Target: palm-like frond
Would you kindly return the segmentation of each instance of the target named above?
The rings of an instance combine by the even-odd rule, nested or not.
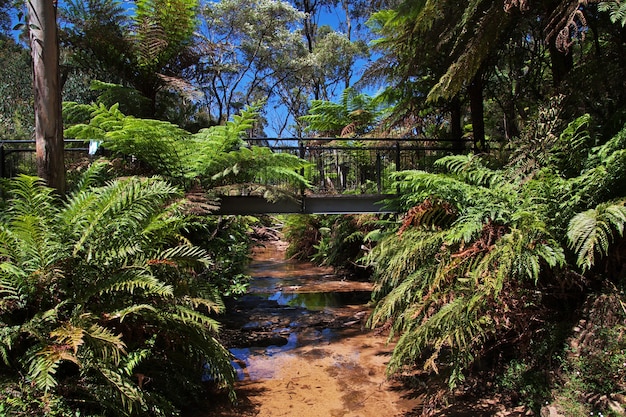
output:
[[[85,395],[93,395],[94,405],[106,400],[102,408],[123,415],[135,413],[146,415],[149,411],[148,402],[157,401],[158,393],[147,396],[128,375],[155,348],[160,361],[182,360],[196,365],[203,360],[212,362],[215,379],[229,385],[234,381],[229,355],[214,337],[220,325],[209,314],[221,311],[223,307],[214,283],[206,280],[212,256],[205,250],[194,246],[179,237],[186,222],[182,214],[179,190],[158,178],[129,178],[112,181],[101,187],[80,187],[63,202],[39,181],[29,177],[12,179],[13,196],[0,222],[0,318],[5,325],[0,327],[0,354],[7,365],[26,376],[41,390],[69,389],[67,384],[91,384]],[[156,346],[154,340],[175,340],[173,347]],[[59,373],[65,376],[80,373],[83,378],[58,378]],[[182,350],[190,354],[182,359],[177,358]]]
[[[374,99],[364,94],[356,92],[354,89],[348,88],[343,91],[340,101],[338,103],[322,100],[312,100],[311,107],[307,115],[300,117],[300,120],[306,123],[306,131],[315,133],[316,135],[324,137],[355,137],[362,136],[373,129],[382,113]]]
[[[132,242],[140,242],[142,238],[141,231],[149,226],[156,213],[161,211],[165,201],[179,195],[179,191],[173,187],[156,179],[147,179],[130,178],[123,180],[116,180],[108,186],[85,193],[80,193],[70,199],[63,214],[62,221],[77,234],[74,238],[75,243],[72,251],[75,256],[82,251],[89,251],[90,245],[97,245],[100,250],[107,248],[122,248],[132,246]],[[115,224],[110,222],[110,218],[116,218]]]
[[[589,270],[596,262],[598,254],[601,257],[606,256],[615,234],[622,236],[626,222],[626,208],[622,202],[617,204],[602,204],[597,207],[578,214],[571,219],[567,233],[568,240],[577,257],[577,265],[584,270]]]
[[[97,138],[102,140],[105,148],[126,155],[131,155],[140,161],[148,168],[177,182],[186,183],[199,181],[206,186],[253,183],[262,185],[287,183],[308,186],[307,180],[298,172],[306,166],[306,162],[291,154],[274,152],[264,147],[249,147],[244,140],[245,134],[253,127],[258,114],[258,108],[254,107],[244,109],[241,114],[234,117],[224,125],[201,130],[198,134],[191,135],[173,124],[161,121],[140,119],[123,115],[117,105],[108,108],[101,104],[92,106],[92,120],[87,124],[77,124],[66,130],[65,135],[87,140]]]
[[[598,6],[598,10],[605,12],[609,12],[610,14],[611,21],[615,23],[619,23],[623,26],[626,26],[626,4],[619,1],[613,0],[607,1],[600,1]]]
[[[109,382],[109,385],[115,388],[115,392],[121,403],[130,414],[134,409],[141,408],[145,403],[145,397],[141,390],[127,377],[121,373],[108,367],[103,367],[98,370],[104,378]]]
[[[500,171],[490,169],[484,166],[481,158],[473,154],[468,154],[464,155],[451,155],[438,159],[435,163],[436,166],[445,167],[446,171],[459,177],[469,184],[489,187],[502,184],[505,180],[504,174]]]

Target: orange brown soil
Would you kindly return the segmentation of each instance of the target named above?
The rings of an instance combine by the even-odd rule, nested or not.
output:
[[[276,417],[280,416],[311,417],[327,416],[332,417],[388,417],[405,415],[418,407],[420,402],[398,384],[385,378],[385,368],[391,349],[385,342],[385,338],[371,333],[364,333],[359,329],[350,329],[338,340],[315,345],[309,345],[297,348],[288,352],[254,361],[247,371],[252,378],[237,383],[238,404],[231,406],[221,404],[205,415],[226,417],[243,416]],[[257,379],[255,375],[266,376]]]

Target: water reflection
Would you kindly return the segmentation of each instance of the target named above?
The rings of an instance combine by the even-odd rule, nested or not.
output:
[[[280,322],[280,327],[273,330],[273,334],[283,337],[286,343],[264,347],[231,348],[230,351],[234,357],[233,364],[239,380],[273,379],[284,361],[291,357],[291,351],[301,346],[326,344],[336,338],[337,334],[330,328],[316,329],[297,322],[299,316],[291,308],[290,322],[281,319],[275,320],[276,316],[285,314],[285,306],[315,312],[368,303],[370,296],[370,290],[362,290],[353,285],[348,292],[333,291],[344,284],[332,272],[329,268],[315,266],[307,263],[284,259],[284,252],[269,244],[266,248],[256,249],[249,271],[252,278],[248,292],[255,297],[261,297],[274,302],[283,308],[272,311],[266,316],[247,323],[241,327],[251,331],[268,329]],[[252,300],[252,307],[258,305]]]
[[[336,293],[286,293],[282,291],[277,292],[269,295],[268,299],[275,301],[280,305],[285,305],[295,307],[301,307],[313,311],[320,311],[327,307],[338,307],[342,305],[340,302],[339,297]]]
[[[311,329],[305,329],[297,333],[293,332],[288,334],[286,343],[282,345],[272,345],[264,347],[233,348],[229,349],[234,358],[231,362],[237,373],[238,380],[250,380],[269,379],[274,377],[275,373],[280,367],[281,362],[291,357],[290,351],[307,344],[322,345],[328,344],[338,336],[332,329],[326,328],[321,330]],[[288,329],[280,329],[277,333],[282,331]]]

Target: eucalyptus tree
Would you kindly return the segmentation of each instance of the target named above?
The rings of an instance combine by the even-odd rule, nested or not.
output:
[[[11,27],[11,15],[12,11],[14,5],[12,0],[0,0],[0,32],[4,35],[8,35],[10,31]]]
[[[328,80],[324,70],[320,69],[312,74],[311,80],[314,100],[328,100],[335,95],[328,91],[329,87],[335,84],[341,80],[343,89],[350,87],[353,66],[358,55],[363,53],[363,50],[347,54],[343,51],[336,50],[328,43],[342,41],[342,45],[336,43],[335,47],[345,48],[353,43],[353,19],[359,20],[363,18],[364,4],[347,0],[340,1],[332,0],[291,0],[295,7],[305,13],[302,31],[306,40],[307,51],[311,54],[322,53],[326,51],[343,62],[331,62],[325,63],[320,60],[319,65],[334,64],[339,70],[338,79],[334,80]],[[337,17],[337,31],[333,31],[335,35],[342,35],[333,39],[326,39],[329,33],[329,25],[320,24],[323,12],[332,13]],[[343,20],[339,19],[337,12],[340,8],[345,14]],[[359,42],[352,45],[359,47]]]
[[[269,98],[283,78],[295,77],[307,67],[305,49],[298,28],[298,22],[305,17],[288,3],[280,1],[249,1],[227,0],[218,2],[209,2],[203,5],[200,16],[202,22],[197,46],[202,57],[196,69],[196,80],[204,98],[204,103],[218,123],[224,123],[245,105],[249,105]]]
[[[65,179],[63,129],[61,111],[61,92],[59,62],[59,45],[57,31],[57,17],[56,2],[41,0],[27,1],[27,17],[29,36],[29,41],[33,65],[33,78],[36,154],[38,175],[61,194],[65,193]]]
[[[203,56],[198,68],[196,79],[203,93],[206,106],[221,124],[242,106],[265,100],[267,104],[267,116],[272,117],[271,107],[283,109],[277,117],[281,119],[274,128],[279,134],[289,128],[288,120],[297,121],[297,117],[305,114],[308,99],[323,96],[328,98],[334,85],[345,86],[346,74],[350,73],[355,58],[366,54],[366,45],[362,42],[351,42],[348,37],[326,26],[320,28],[311,21],[312,15],[306,13],[309,7],[318,7],[310,2],[301,10],[288,2],[277,0],[250,1],[229,0],[218,2],[207,2],[202,9],[203,24],[198,45]]]

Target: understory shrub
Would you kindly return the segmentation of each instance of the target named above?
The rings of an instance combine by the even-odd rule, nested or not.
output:
[[[204,380],[228,389],[235,379],[228,352],[216,339],[219,325],[214,316],[223,310],[219,292],[221,284],[214,282],[215,273],[210,272],[216,261],[212,253],[191,243],[185,236],[187,221],[182,192],[160,179],[131,177],[111,181],[101,187],[92,185],[98,169],[96,165],[63,201],[39,179],[23,176],[10,181],[6,190],[10,196],[0,218],[0,376],[2,402],[8,415],[121,415],[171,416],[205,396]]]
[[[556,368],[566,335],[561,331],[562,323],[571,323],[586,293],[607,282],[615,282],[622,273],[621,254],[616,252],[626,221],[624,179],[626,151],[623,139],[626,129],[600,146],[587,133],[589,117],[583,116],[569,124],[560,135],[553,134],[541,136],[531,132],[527,141],[519,140],[505,165],[496,166],[488,155],[455,155],[437,160],[438,172],[406,171],[395,174],[398,196],[394,203],[404,211],[403,221],[394,227],[386,228],[364,260],[374,271],[375,285],[373,297],[377,303],[368,323],[389,331],[390,339],[398,340],[387,370],[393,375],[418,366],[429,372],[444,374],[451,389],[463,384],[467,376],[483,368],[504,370],[500,387],[524,393],[519,401],[537,408],[554,380],[542,364],[531,359],[534,355]],[[587,354],[580,366],[598,388],[622,376],[610,362]],[[598,333],[598,340],[606,340],[604,350],[612,352],[614,358],[621,358],[619,331],[608,336]],[[544,346],[543,353],[536,352],[538,346]],[[618,344],[607,343],[610,338]]]

